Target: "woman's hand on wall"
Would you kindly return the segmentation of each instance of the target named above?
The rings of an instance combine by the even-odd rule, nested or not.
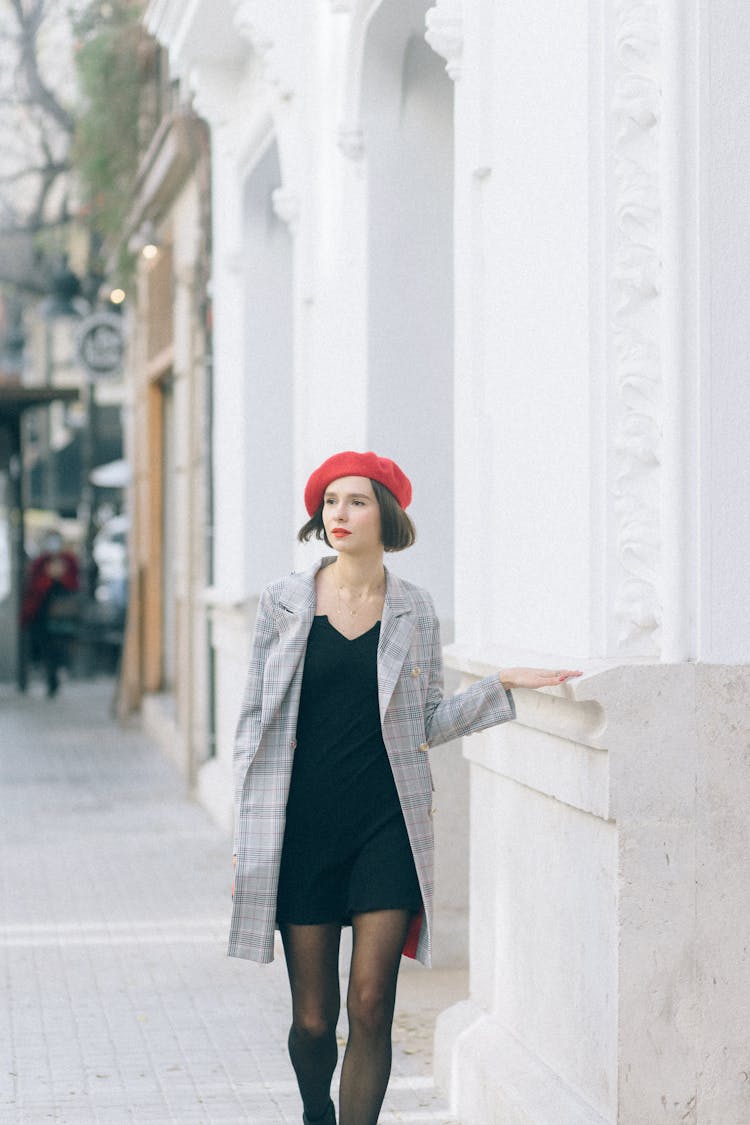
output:
[[[505,689],[519,688],[526,688],[533,689],[558,685],[571,678],[578,677],[583,673],[579,670],[552,670],[528,668],[514,668],[503,670],[499,674],[500,681]]]

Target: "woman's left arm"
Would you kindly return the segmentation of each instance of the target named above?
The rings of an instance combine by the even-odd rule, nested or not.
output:
[[[443,663],[439,624],[435,615],[433,619],[425,720],[427,741],[433,746],[515,719],[516,715],[515,703],[511,694],[511,688],[536,688],[561,684],[571,677],[579,676],[582,672],[569,670],[553,671],[541,669],[514,668],[483,678],[468,688],[446,699],[443,694]]]

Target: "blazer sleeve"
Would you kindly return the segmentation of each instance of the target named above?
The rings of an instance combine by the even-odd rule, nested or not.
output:
[[[251,649],[250,658],[241,708],[236,731],[233,754],[234,800],[234,851],[237,852],[240,805],[246,774],[260,741],[264,672],[268,655],[277,633],[272,607],[272,596],[267,588],[260,597]]]
[[[503,687],[497,675],[486,677],[473,684],[469,688],[446,699],[443,694],[444,689],[442,651],[439,622],[430,602],[432,612],[429,675],[425,719],[427,740],[431,746],[440,744],[516,718],[515,704],[511,692]]]

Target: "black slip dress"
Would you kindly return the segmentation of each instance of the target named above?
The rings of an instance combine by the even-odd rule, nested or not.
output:
[[[383,909],[406,909],[415,914],[421,910],[421,897],[414,861],[393,776],[382,735],[378,701],[377,657],[380,623],[352,641],[345,637],[323,616],[314,617],[306,651],[297,728],[297,743],[286,810],[286,821],[277,900],[277,922],[293,924],[349,923],[353,914]]]

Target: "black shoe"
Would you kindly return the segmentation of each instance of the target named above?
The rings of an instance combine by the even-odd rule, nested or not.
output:
[[[336,1125],[336,1120],[335,1109],[332,1099],[323,1115],[315,1118],[309,1117],[305,1112],[303,1115],[303,1125]]]

